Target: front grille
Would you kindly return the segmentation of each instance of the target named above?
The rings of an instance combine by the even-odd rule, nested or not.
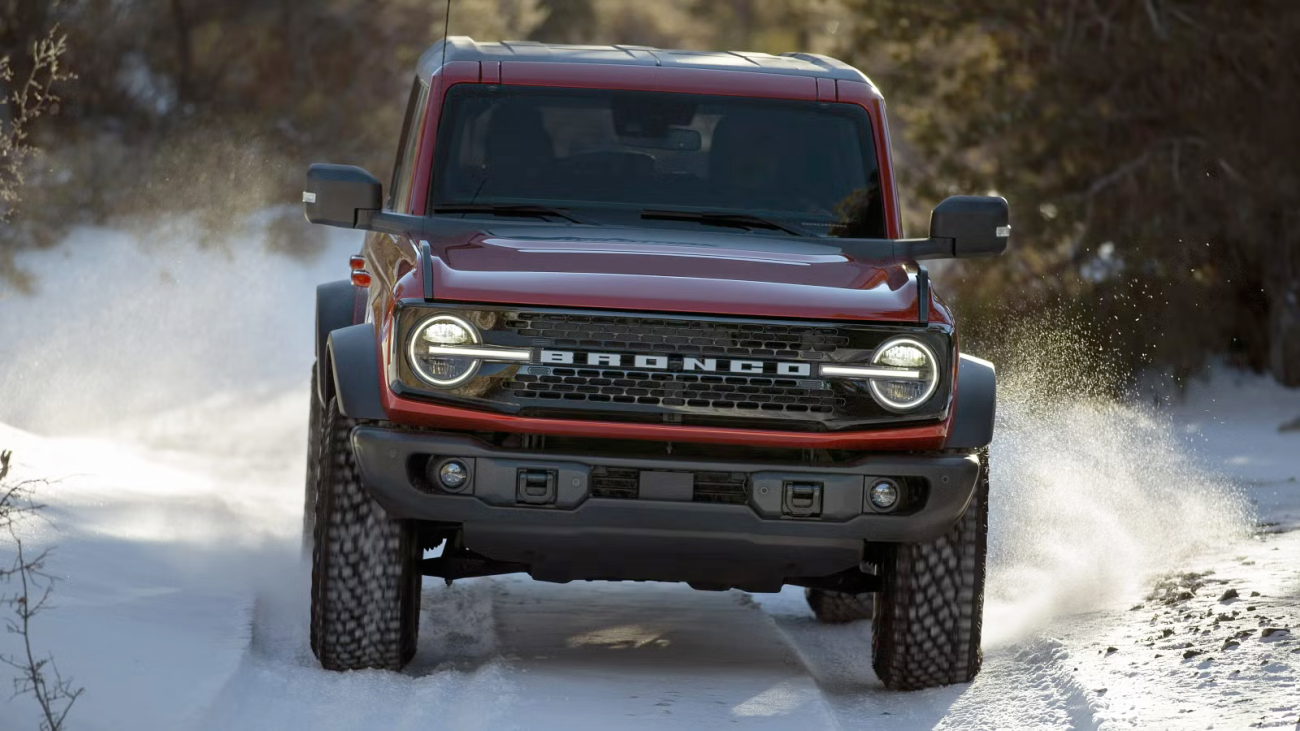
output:
[[[846,403],[822,380],[676,372],[650,372],[625,369],[531,366],[522,369],[504,386],[515,398],[670,407],[688,411],[777,412],[803,416],[833,414]],[[784,358],[806,362],[827,361],[838,348],[848,345],[849,339],[836,328],[766,323],[740,323],[576,314],[521,312],[504,323],[518,335],[530,339],[534,346],[600,351],[730,358]]]
[[[504,323],[522,337],[534,338],[537,346],[640,352],[670,352],[680,355],[786,358],[812,361],[827,360],[836,349],[848,345],[849,339],[836,328],[768,323],[733,323],[694,320],[556,313],[521,312]]]
[[[696,472],[693,478],[693,501],[703,503],[746,504],[748,496],[746,490],[748,475],[742,472]],[[590,476],[590,494],[595,498],[635,499],[639,498],[639,486],[640,470],[633,468],[598,466],[592,469]]]
[[[724,410],[773,411],[806,414],[831,414],[844,403],[823,381],[741,376],[706,375],[682,373],[655,373],[624,370],[562,368],[542,366],[530,366],[520,370],[505,386],[516,398],[581,401]]]

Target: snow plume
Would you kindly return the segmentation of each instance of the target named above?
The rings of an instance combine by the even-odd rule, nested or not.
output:
[[[1176,434],[1169,417],[1151,409],[1113,399],[1114,373],[1077,331],[1023,329],[1013,334],[999,362],[999,408],[995,439],[991,449],[991,497],[989,572],[984,622],[985,646],[996,646],[1037,631],[1056,616],[1098,609],[1137,595],[1152,577],[1177,568],[1182,560],[1245,534],[1249,525],[1248,509],[1237,488],[1203,469]]]
[[[315,285],[347,276],[346,257],[360,248],[360,234],[335,230],[316,230],[317,256],[301,258],[266,251],[264,244],[272,214],[248,220],[226,239],[204,246],[196,243],[204,228],[189,218],[175,215],[159,222],[150,236],[137,236],[110,228],[74,228],[65,241],[50,250],[19,252],[15,261],[34,276],[34,294],[0,293],[0,422],[48,435],[104,433],[118,439],[127,432],[156,427],[157,435],[182,431],[204,440],[219,438],[233,425],[252,426],[248,419],[238,420],[241,404],[266,405],[265,393],[284,393],[288,385],[305,389],[311,367]],[[218,430],[201,411],[190,407],[206,404],[223,413]],[[291,423],[298,428],[306,407],[303,400]]]

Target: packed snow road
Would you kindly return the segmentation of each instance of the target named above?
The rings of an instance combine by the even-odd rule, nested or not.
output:
[[[1293,728],[1300,717],[1300,534],[1300,435],[1276,427],[1300,414],[1300,396],[1252,378],[1223,374],[1167,417],[1089,402],[1044,403],[1032,377],[1008,384],[993,465],[993,511],[984,672],[970,685],[906,694],[887,693],[869,670],[870,626],[818,626],[796,589],[773,595],[696,592],[678,585],[598,583],[553,585],[512,577],[424,585],[419,652],[405,672],[328,673],[315,665],[306,641],[307,578],[299,553],[312,285],[341,275],[356,242],[340,236],[309,264],[251,251],[208,252],[143,244],[118,232],[82,229],[62,247],[21,261],[42,276],[68,279],[33,296],[0,296],[0,446],[15,451],[14,479],[49,479],[36,489],[46,517],[23,527],[33,548],[54,547],[55,607],[38,618],[32,640],[86,691],[68,718],[71,729],[343,729],[872,728]],[[20,695],[0,705],[0,727],[36,728],[35,703]],[[83,315],[51,328],[50,307]]]

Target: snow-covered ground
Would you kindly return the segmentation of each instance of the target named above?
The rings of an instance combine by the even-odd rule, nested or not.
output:
[[[15,450],[14,478],[48,478],[38,491],[48,519],[26,526],[32,547],[54,547],[55,607],[38,618],[33,640],[86,690],[68,719],[73,729],[573,729],[766,727],[786,729],[1057,728],[1294,728],[1300,715],[1300,530],[1300,432],[1277,429],[1300,416],[1300,394],[1258,377],[1226,372],[1191,388],[1186,402],[1163,413],[1083,401],[1045,403],[1032,380],[1005,384],[995,458],[985,671],[970,685],[906,694],[887,693],[870,671],[870,626],[818,626],[796,589],[773,595],[696,592],[678,585],[595,583],[551,585],[516,577],[425,584],[420,648],[406,672],[327,673],[316,666],[306,643],[307,578],[298,553],[313,284],[343,277],[357,237],[339,232],[306,264],[233,242],[221,251],[147,242],[111,230],[79,229],[62,247],[18,260],[40,276],[43,289],[31,298],[0,292],[0,447]],[[22,695],[0,704],[0,728],[37,728],[35,703]],[[14,637],[0,637],[0,652],[12,652]]]

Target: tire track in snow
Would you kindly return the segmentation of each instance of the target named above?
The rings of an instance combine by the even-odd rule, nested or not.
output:
[[[805,605],[801,589],[788,588],[779,595],[754,597],[818,684],[841,729],[919,729],[1056,728],[1094,731],[1100,727],[1097,712],[1104,704],[1077,680],[1071,668],[1078,664],[1062,642],[1052,639],[1040,639],[986,654],[983,671],[972,683],[900,694],[885,689],[871,668],[871,629],[869,620],[842,625],[819,624]]]
[[[767,614],[781,638],[799,658],[818,685],[824,700],[838,727],[844,729],[932,729],[941,722],[954,702],[965,691],[966,685],[907,693],[895,693],[884,688],[871,667],[871,634],[869,621],[838,625],[827,625],[817,622],[805,602],[803,588],[788,587],[778,595],[754,595],[753,602]]]
[[[982,729],[994,726],[1009,729],[1057,728],[1078,731],[1096,731],[1102,726],[1097,712],[1105,708],[1095,694],[1081,684],[1074,673],[1080,663],[1060,640],[1044,637],[1016,647],[988,653],[983,672],[954,703],[938,729]]]
[[[1012,652],[998,652],[986,657],[984,669],[973,683],[899,694],[885,689],[870,668],[870,629],[866,621],[837,627],[818,626],[814,620],[784,619],[776,620],[783,633],[808,664],[843,729],[1029,729],[1052,728],[1094,731],[1099,728],[1092,695],[1070,674],[1070,654],[1058,641],[1044,640]]]
[[[516,694],[515,669],[497,656],[492,606],[493,588],[488,581],[471,581],[451,587],[426,583],[421,602],[421,636],[416,660],[401,673],[373,670],[337,673],[321,669],[310,651],[308,641],[306,588],[311,583],[305,566],[289,564],[283,567],[281,583],[262,585],[253,604],[251,637],[242,662],[219,693],[214,696],[197,727],[210,730],[310,728],[321,730],[371,728],[400,729],[502,729],[515,727],[510,714]]]

